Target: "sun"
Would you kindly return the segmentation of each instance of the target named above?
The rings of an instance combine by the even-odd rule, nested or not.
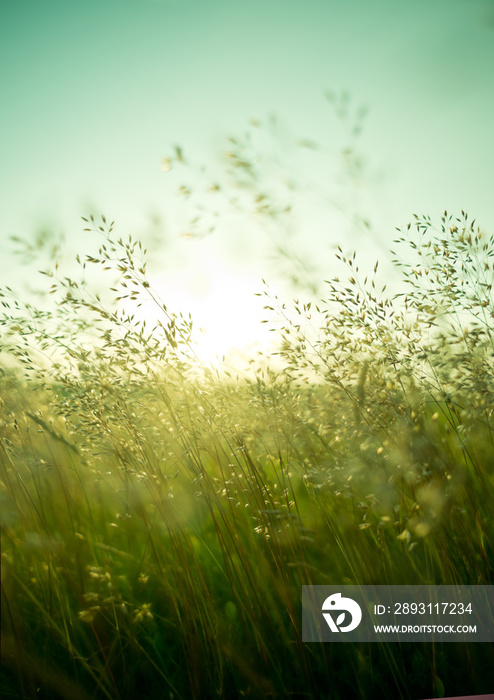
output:
[[[200,363],[208,365],[213,365],[221,362],[223,358],[230,358],[234,355],[253,353],[261,344],[261,319],[257,317],[254,305],[249,305],[248,292],[242,285],[230,279],[218,284],[200,303],[196,302],[195,317],[198,321],[199,332],[194,335],[194,351]]]
[[[190,348],[198,364],[205,366],[217,366],[225,360],[240,359],[247,360],[259,351],[267,351],[271,338],[266,325],[262,323],[265,315],[257,293],[261,286],[261,280],[237,266],[227,264],[220,258],[208,258],[199,266],[195,264],[164,279],[152,280],[152,284],[170,311],[186,315],[190,313],[193,321],[193,334]],[[143,311],[147,323],[152,323],[151,313],[147,318],[147,312]]]

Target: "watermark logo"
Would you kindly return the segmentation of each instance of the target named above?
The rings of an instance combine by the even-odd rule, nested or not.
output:
[[[338,585],[302,586],[302,642],[341,643],[368,642],[429,642],[440,643],[469,642],[494,643],[494,586],[468,585],[461,586],[445,585],[430,586],[418,585]]]
[[[354,600],[350,598],[346,598],[342,597],[341,593],[336,593],[326,598],[322,606],[322,613],[325,620],[332,632],[349,632],[357,628],[361,621],[362,617],[362,612],[358,603]],[[347,624],[343,624],[348,617],[347,612],[351,618]],[[332,615],[336,613],[339,613],[335,619]]]

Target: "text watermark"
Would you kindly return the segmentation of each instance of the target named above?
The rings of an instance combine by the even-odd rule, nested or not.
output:
[[[451,586],[447,585],[429,586],[412,585],[408,586],[366,586],[345,585],[341,586],[302,586],[302,642],[313,642],[489,642],[494,642],[494,586]]]

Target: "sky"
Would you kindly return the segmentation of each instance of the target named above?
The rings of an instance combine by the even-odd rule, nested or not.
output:
[[[33,239],[43,227],[65,237],[65,258],[95,252],[96,238],[82,232],[81,216],[104,214],[116,222],[116,233],[144,238],[150,251],[150,275],[169,305],[191,312],[204,331],[200,348],[205,359],[261,339],[261,277],[286,294],[295,256],[301,256],[312,281],[331,277],[335,245],[357,250],[364,259],[385,258],[396,231],[418,212],[438,220],[443,209],[456,213],[465,208],[491,234],[494,211],[494,4],[493,0],[347,0],[250,0],[86,0],[82,4],[60,0],[2,0],[0,7],[0,284],[35,284],[13,250],[11,236]],[[239,211],[249,200],[244,188],[235,188],[225,173],[231,164],[229,136],[245,138],[248,131],[253,141],[250,152],[262,174],[260,187],[296,210],[279,225],[266,216]],[[348,117],[339,119],[336,105],[325,97],[330,90],[335,96],[348,95]],[[170,170],[162,159],[172,156],[179,144],[188,165],[172,160]],[[356,216],[371,222],[367,231],[351,223]],[[177,194],[182,182],[193,190],[190,197]],[[301,139],[318,144],[318,150],[297,145]],[[362,133],[352,138],[351,129],[359,122]],[[210,184],[220,182],[220,193],[210,193]],[[190,224],[199,210],[202,218]],[[236,196],[241,205],[228,203]]]

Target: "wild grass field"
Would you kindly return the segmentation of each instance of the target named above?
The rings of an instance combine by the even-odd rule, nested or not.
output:
[[[494,241],[463,213],[457,218],[444,213],[437,227],[428,217],[419,217],[399,235],[394,259],[402,275],[401,293],[388,295],[378,270],[363,280],[355,257],[338,254],[349,275],[328,280],[321,303],[298,300],[291,307],[266,296],[266,311],[278,334],[277,357],[253,359],[250,371],[236,375],[223,369],[197,370],[189,318],[176,315],[157,297],[146,275],[144,250],[139,242],[120,237],[102,220],[100,254],[79,259],[82,268],[100,267],[117,276],[110,305],[86,284],[55,269],[48,273],[55,306],[39,308],[2,289],[0,400],[0,465],[2,601],[1,698],[87,699],[294,698],[374,698],[413,699],[493,692],[492,648],[483,644],[304,644],[301,640],[301,586],[307,584],[493,584],[493,541],[494,321],[493,275]],[[156,304],[157,325],[145,325],[133,312],[145,298]]]

